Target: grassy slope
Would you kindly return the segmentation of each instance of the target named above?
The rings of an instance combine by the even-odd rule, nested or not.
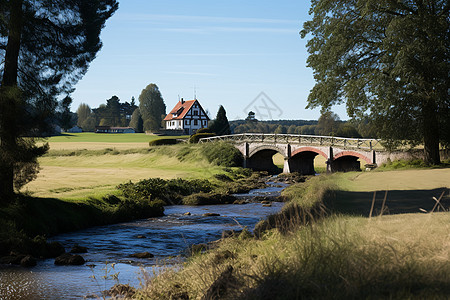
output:
[[[39,160],[42,169],[37,178],[26,186],[23,190],[30,192],[33,196],[44,197],[54,197],[62,199],[81,199],[91,196],[98,197],[109,193],[113,193],[117,185],[131,180],[136,181],[147,178],[156,177],[167,179],[180,177],[185,178],[206,178],[221,172],[221,168],[212,165],[205,161],[199,152],[198,146],[191,146],[186,150],[187,145],[160,146],[154,147],[154,151],[148,151],[148,141],[159,137],[142,134],[105,134],[83,133],[53,137],[48,140],[51,148],[49,154]],[[182,161],[176,157],[184,154]]]
[[[311,207],[319,198],[333,196],[336,215],[314,222],[305,227],[291,226],[289,232],[283,234],[276,230],[269,231],[262,239],[229,239],[222,243],[219,248],[204,255],[193,257],[181,272],[169,271],[155,279],[142,293],[142,298],[170,299],[175,296],[188,295],[190,299],[198,299],[212,290],[211,286],[216,286],[221,299],[272,299],[319,298],[328,299],[391,298],[395,299],[414,298],[446,298],[450,296],[450,212],[427,214],[421,213],[377,216],[371,219],[362,216],[369,214],[373,190],[396,189],[400,200],[402,192],[407,199],[414,195],[423,202],[412,205],[407,201],[398,203],[388,194],[387,205],[417,212],[418,207],[434,202],[431,197],[439,197],[439,188],[443,186],[449,187],[450,169],[437,170],[409,170],[405,171],[337,174],[313,179],[304,186],[293,186],[285,192],[300,206]],[[346,210],[353,206],[351,200],[359,202],[349,215]],[[338,193],[325,193],[337,189]],[[232,276],[228,271],[232,266]],[[347,199],[353,193],[352,199]]]

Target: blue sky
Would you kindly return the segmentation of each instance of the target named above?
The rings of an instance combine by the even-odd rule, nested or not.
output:
[[[194,98],[194,88],[198,99],[214,118],[220,105],[224,105],[229,120],[245,118],[249,110],[256,111],[257,119],[317,119],[320,115],[319,110],[305,109],[308,94],[314,83],[312,70],[306,67],[307,53],[304,40],[299,35],[303,22],[308,19],[309,1],[260,1],[232,1],[122,0],[115,15],[109,19],[102,33],[103,48],[92,63],[86,75],[74,88],[72,110],[76,111],[80,103],[86,103],[94,109],[116,94],[122,102],[129,101],[133,95],[137,100],[143,88],[150,83],[157,84],[165,101],[168,111],[175,105],[179,97],[189,100]],[[334,109],[342,119],[346,119],[345,108]]]

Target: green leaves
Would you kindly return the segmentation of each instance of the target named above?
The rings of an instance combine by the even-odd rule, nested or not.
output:
[[[307,63],[313,69],[316,83],[308,98],[308,108],[322,107],[323,111],[329,110],[335,104],[346,103],[348,115],[356,119],[362,119],[368,116],[378,129],[379,136],[388,139],[400,139],[428,143],[437,138],[432,144],[438,145],[439,141],[444,142],[448,139],[445,134],[441,134],[441,138],[425,128],[441,128],[436,131],[449,131],[447,119],[449,103],[448,93],[450,68],[450,34],[449,5],[448,0],[437,0],[417,3],[389,0],[357,0],[343,1],[317,0],[312,2],[311,10],[312,20],[305,22],[301,34],[302,38],[311,37],[307,44],[309,55]],[[423,109],[427,106],[436,107],[433,111]],[[426,138],[431,135],[435,136],[431,139]]]

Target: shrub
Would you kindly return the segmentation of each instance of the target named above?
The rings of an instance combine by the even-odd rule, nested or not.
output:
[[[207,128],[201,128],[195,132],[198,134],[199,133],[214,133],[211,129]]]
[[[163,138],[159,139],[156,139],[149,142],[149,145],[150,147],[155,146],[166,145],[170,145],[177,144],[178,143],[177,139],[169,138]]]
[[[209,193],[199,192],[201,193],[196,193],[183,198],[182,202],[184,206],[185,205],[202,205],[223,204],[229,204],[233,203],[236,199],[234,196],[225,194],[215,193]]]
[[[189,143],[198,143],[201,138],[206,138],[215,136],[215,134],[211,133],[197,133],[193,135],[189,138]]]
[[[159,199],[172,204],[181,202],[182,197],[185,196],[200,192],[209,192],[213,189],[211,183],[207,180],[196,179],[190,180],[181,179],[181,178],[166,180],[159,178],[150,178],[134,183],[131,182],[119,185],[117,188],[121,191],[124,197],[130,200],[137,201],[152,199],[153,200]]]
[[[228,167],[238,167],[242,166],[243,161],[243,157],[239,150],[237,149],[231,144],[224,142],[215,142],[213,143],[209,143],[205,144],[202,150],[205,157],[210,163],[213,163],[219,166]]]

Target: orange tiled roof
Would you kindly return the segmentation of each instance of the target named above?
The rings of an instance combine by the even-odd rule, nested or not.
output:
[[[185,116],[192,106],[197,100],[189,100],[182,103],[180,100],[165,118],[164,120],[166,121],[173,120],[180,120],[184,119]],[[177,114],[176,118],[175,116],[174,118],[173,114]]]

